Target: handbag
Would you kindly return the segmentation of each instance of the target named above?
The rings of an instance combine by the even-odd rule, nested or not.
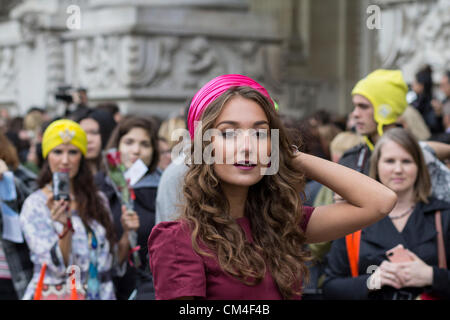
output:
[[[42,266],[38,283],[35,292],[34,300],[100,300],[100,286],[99,275],[97,267],[97,253],[98,243],[94,231],[87,225],[85,225],[91,249],[89,255],[89,265],[86,288],[82,284],[77,286],[75,272],[74,268],[69,276],[71,281],[67,281],[54,285],[43,284],[47,265],[44,262]]]
[[[54,285],[44,284],[45,273],[47,265],[44,263],[41,268],[40,275],[35,291],[34,300],[85,300],[86,296],[86,292],[79,284],[77,289],[76,276],[72,277],[69,286],[67,281],[59,284]]]
[[[435,216],[435,224],[437,233],[437,237],[438,259],[438,265],[440,269],[447,269],[447,265],[443,235],[441,213],[440,211],[436,211]],[[439,300],[439,298],[431,294],[427,293],[424,293],[419,296],[420,301],[421,300]]]

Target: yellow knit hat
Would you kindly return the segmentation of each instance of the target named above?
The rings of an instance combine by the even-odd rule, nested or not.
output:
[[[62,120],[58,120],[53,122],[48,126],[43,135],[42,144],[42,154],[45,159],[50,151],[61,144],[69,143],[79,148],[83,155],[85,156],[87,151],[87,137],[85,132],[79,124],[71,120],[64,119]]]
[[[383,136],[383,126],[386,125],[395,123],[397,119],[405,110],[408,104],[406,100],[406,96],[408,89],[400,70],[388,70],[378,69],[369,74],[368,76],[358,82],[352,90],[352,96],[358,94],[368,99],[374,107],[374,120],[378,123],[377,130],[379,135]]]

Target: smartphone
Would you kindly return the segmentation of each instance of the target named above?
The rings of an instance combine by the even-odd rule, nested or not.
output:
[[[53,175],[53,194],[54,200],[58,200],[62,199],[68,201],[70,200],[70,181],[68,173],[62,172],[54,172]]]
[[[413,259],[408,255],[407,250],[401,245],[399,245],[391,249],[386,252],[386,255],[390,262],[396,263],[413,261]]]

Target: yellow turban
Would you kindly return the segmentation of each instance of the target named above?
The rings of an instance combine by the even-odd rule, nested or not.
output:
[[[50,151],[61,144],[69,143],[79,148],[83,155],[85,156],[87,151],[87,137],[85,132],[79,124],[71,120],[64,119],[62,120],[58,120],[53,122],[48,126],[43,135],[42,144],[42,154],[45,159]]]
[[[358,94],[368,99],[374,108],[374,120],[378,123],[377,130],[379,135],[383,136],[383,126],[386,125],[395,123],[397,119],[405,110],[408,104],[406,100],[406,96],[408,89],[400,70],[387,70],[379,69],[371,73],[365,78],[359,81],[353,89],[351,94],[354,95]]]

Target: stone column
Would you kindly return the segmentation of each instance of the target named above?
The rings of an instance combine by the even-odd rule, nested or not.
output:
[[[12,114],[24,113],[33,105],[49,108],[51,110],[56,106],[53,96],[57,86],[64,84],[64,69],[61,34],[66,31],[67,7],[69,3],[83,5],[87,0],[71,1],[49,0],[45,1],[27,0],[28,1],[17,2],[15,6],[11,5],[8,13],[8,19],[0,23],[0,107],[8,107]]]

